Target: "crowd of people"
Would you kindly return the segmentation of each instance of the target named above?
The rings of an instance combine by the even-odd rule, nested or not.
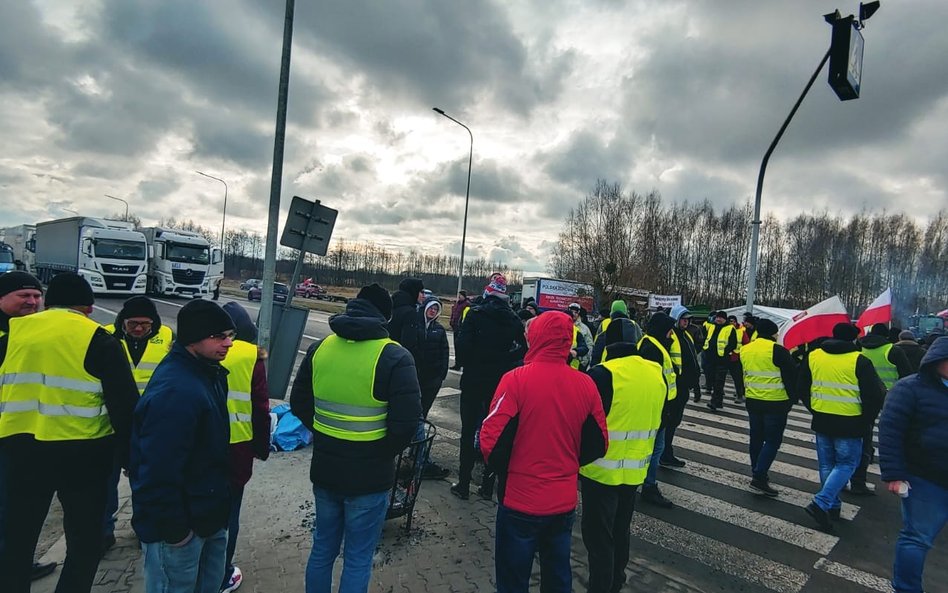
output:
[[[779,450],[790,410],[799,402],[812,413],[821,487],[805,510],[821,530],[832,532],[841,509],[840,492],[848,485],[852,494],[875,494],[865,475],[874,457],[873,428],[879,418],[880,465],[887,489],[901,497],[903,526],[897,542],[892,583],[897,592],[921,591],[925,556],[948,519],[948,337],[922,347],[903,333],[893,338],[887,325],[875,325],[865,337],[850,323],[837,324],[830,335],[792,353],[776,342],[777,324],[748,314],[742,322],[720,310],[699,324],[684,306],[653,312],[639,324],[636,311],[619,298],[592,320],[577,302],[562,310],[542,310],[534,300],[512,308],[504,275],[495,272],[475,300],[462,292],[450,315],[456,363],[451,367],[447,332],[439,320],[444,305],[417,279],[405,278],[393,295],[377,284],[366,286],[329,323],[331,335],[310,345],[297,371],[290,395],[291,412],[313,433],[312,480],[316,514],[305,578],[306,593],[330,592],[336,560],[343,553],[339,592],[368,591],[372,565],[397,475],[395,457],[424,435],[424,423],[450,368],[460,372],[460,436],[457,478],[449,492],[469,501],[477,464],[483,464],[475,495],[497,501],[494,560],[497,592],[525,592],[538,554],[542,591],[571,591],[571,536],[581,495],[580,530],[588,558],[590,592],[615,592],[625,584],[635,500],[667,508],[676,504],[659,490],[657,467],[680,468],[688,463],[675,455],[674,440],[688,401],[708,394],[711,413],[722,409],[728,375],[749,416],[748,488],[762,496],[779,497],[768,475]],[[29,273],[11,272],[0,276],[0,568],[4,591],[28,593],[31,579],[50,568],[33,562],[36,544],[54,494],[62,504],[67,551],[56,591],[89,592],[102,554],[113,544],[119,473],[126,470],[132,490],[132,525],[142,545],[146,592],[222,593],[237,589],[244,577],[233,563],[244,486],[251,477],[254,459],[267,459],[270,429],[265,352],[256,346],[256,328],[240,304],[195,300],[180,309],[174,335],[146,296],[130,298],[109,327],[89,319],[95,297],[85,279],[66,272],[53,278],[46,289]],[[423,478],[444,479],[451,470],[421,458]]]

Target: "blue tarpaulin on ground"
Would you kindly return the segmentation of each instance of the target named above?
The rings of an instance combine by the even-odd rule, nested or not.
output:
[[[273,409],[272,413],[277,415],[279,419],[276,429],[273,435],[273,443],[279,450],[286,451],[293,451],[310,445],[312,441],[312,435],[308,429],[302,424],[298,418],[291,413],[289,404],[281,404]]]

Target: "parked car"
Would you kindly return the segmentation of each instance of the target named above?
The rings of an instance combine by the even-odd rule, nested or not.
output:
[[[249,290],[256,287],[258,288],[262,286],[262,279],[247,279],[238,286],[241,291]]]
[[[313,283],[309,278],[296,286],[294,295],[308,298],[320,298],[321,296],[326,294],[326,290],[317,284]]]
[[[274,302],[281,303],[286,303],[289,294],[289,290],[287,285],[283,283],[274,283],[273,293]],[[257,286],[249,289],[247,296],[248,301],[262,301],[262,287]]]

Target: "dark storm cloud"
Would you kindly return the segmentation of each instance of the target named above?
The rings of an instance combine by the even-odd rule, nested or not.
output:
[[[492,160],[474,161],[471,171],[471,187],[470,194],[472,202],[512,203],[520,200],[525,190],[520,173],[514,168],[502,165]],[[456,161],[442,164],[433,171],[428,173],[415,184],[415,193],[432,199],[446,195],[465,196],[467,188],[468,165],[467,158]]]
[[[272,157],[273,144],[272,135],[262,132],[253,125],[249,125],[238,117],[222,112],[205,113],[200,117],[196,117],[193,122],[194,139],[192,155],[202,158],[222,158],[246,168],[258,168],[266,165]]]
[[[138,194],[147,202],[153,202],[158,201],[162,198],[173,193],[181,187],[181,180],[175,176],[169,174],[164,176],[140,181],[137,186]]]
[[[547,174],[554,180],[581,188],[595,182],[595,178],[612,179],[619,179],[631,165],[627,146],[620,140],[607,141],[595,132],[586,128],[574,132],[567,141],[547,153],[539,155],[537,159],[543,166]]]
[[[35,86],[43,86],[50,75],[57,75],[62,65],[61,55],[62,43],[42,24],[40,15],[33,3],[17,1],[0,3],[0,89],[9,88],[20,90]]]

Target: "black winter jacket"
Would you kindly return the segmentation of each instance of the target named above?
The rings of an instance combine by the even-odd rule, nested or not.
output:
[[[403,290],[398,290],[392,295],[393,306],[392,317],[388,324],[388,333],[391,339],[399,343],[412,355],[413,359],[417,362],[420,349],[425,339],[425,330],[422,315],[417,306],[417,295],[413,295]]]
[[[479,393],[489,402],[501,378],[505,373],[521,365],[527,349],[523,323],[512,310],[507,302],[495,296],[489,296],[480,304],[472,307],[461,326],[456,338],[456,354],[464,368],[460,383],[461,390]]]
[[[442,383],[446,377],[448,372],[450,351],[446,331],[442,325],[436,319],[426,324],[426,337],[420,348],[420,355],[416,360],[419,383],[423,386]]]
[[[291,412],[314,433],[313,452],[310,475],[313,485],[346,495],[359,495],[380,492],[392,487],[395,477],[394,457],[410,443],[421,418],[420,391],[414,361],[406,349],[396,344],[386,345],[375,367],[374,399],[388,402],[386,438],[377,441],[361,442],[343,440],[315,431],[313,427],[315,404],[312,382],[312,359],[321,341],[310,346],[297,372],[290,396]],[[358,341],[378,339],[388,337],[383,316],[368,300],[355,298],[348,302],[345,313],[332,316],[328,322],[332,331],[341,338]]]
[[[948,488],[948,389],[935,369],[938,364],[948,359],[948,337],[941,337],[931,346],[923,359],[919,372],[897,382],[887,396],[879,425],[879,435],[881,476],[884,481],[911,480],[914,475]]]
[[[893,345],[888,354],[887,359],[896,367],[899,378],[906,377],[914,372],[908,359],[903,351]],[[859,339],[859,344],[863,350],[878,348],[890,344],[886,337],[875,335],[869,335]]]

